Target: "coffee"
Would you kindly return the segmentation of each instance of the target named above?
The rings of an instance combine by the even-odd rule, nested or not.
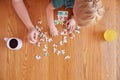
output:
[[[16,48],[18,45],[18,41],[15,39],[11,39],[9,43],[9,46],[12,48]]]

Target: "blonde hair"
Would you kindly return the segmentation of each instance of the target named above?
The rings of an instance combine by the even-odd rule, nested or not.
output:
[[[75,4],[73,9],[74,17],[78,25],[83,26],[87,26],[96,24],[96,22],[97,22],[102,18],[104,11],[104,7],[101,0],[75,0]]]

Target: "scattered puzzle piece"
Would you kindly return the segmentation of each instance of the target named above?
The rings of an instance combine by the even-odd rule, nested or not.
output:
[[[41,45],[40,41],[39,43],[38,41],[37,46],[40,47]]]
[[[67,40],[63,40],[63,43],[67,43]]]
[[[46,51],[44,54],[45,57],[49,55],[48,54]]]
[[[36,24],[35,28],[38,29],[39,28]]]
[[[77,26],[75,30],[75,32],[79,34],[80,32],[80,26]]]
[[[64,36],[63,39],[63,43],[67,43],[67,36]]]
[[[56,47],[59,46],[55,43],[54,42],[53,47]]]
[[[36,23],[41,24],[42,24],[42,20],[41,20]]]
[[[79,29],[82,27],[78,26],[76,28],[77,30],[81,30]]]
[[[70,36],[69,37],[72,39],[76,36],[74,35],[76,34],[72,33],[68,35]]]
[[[59,21],[59,24],[62,25],[64,24],[64,21]]]
[[[40,55],[36,55],[35,57],[38,61],[39,59],[40,61],[41,57]]]
[[[48,50],[44,48],[42,50],[45,52]]]
[[[71,58],[68,54],[66,57],[65,55],[65,58],[63,59],[68,60]]]
[[[54,20],[54,24],[56,25],[60,23],[59,22],[58,20]]]
[[[63,39],[67,39],[67,36],[64,36]]]
[[[49,43],[53,41],[52,37],[51,39],[50,37],[48,40]]]
[[[64,29],[61,33],[61,35],[67,35],[68,34],[67,29]]]
[[[45,43],[44,48],[47,49],[48,49],[47,45]]]
[[[80,32],[81,31],[75,30],[75,32],[79,34]]]
[[[53,52],[56,53],[57,49],[58,48],[53,48]]]
[[[60,56],[61,52],[61,51],[58,50],[56,54],[58,55],[56,56]]]
[[[60,41],[59,44],[62,45],[63,45],[63,41]]]
[[[65,50],[61,50],[61,54],[64,54],[65,52]]]

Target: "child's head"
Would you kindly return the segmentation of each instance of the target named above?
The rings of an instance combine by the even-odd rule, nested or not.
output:
[[[78,25],[82,26],[86,26],[93,25],[102,18],[104,12],[104,8],[101,0],[75,0],[75,3],[73,11],[74,15],[74,17]]]

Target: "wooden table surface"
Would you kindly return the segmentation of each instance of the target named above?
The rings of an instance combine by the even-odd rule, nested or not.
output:
[[[105,6],[105,10],[106,10],[104,17],[96,26],[81,28],[81,32],[80,34],[76,34],[75,38],[71,40],[71,39],[68,40],[68,44],[58,47],[61,49],[65,49],[66,51],[65,55],[64,55],[58,56],[52,52],[52,43],[48,44],[49,50],[49,55],[46,57],[43,56],[42,49],[44,47],[38,47],[27,42],[27,30],[23,23],[21,21],[17,16],[11,4],[11,0],[0,0],[0,80],[120,80],[120,54],[119,56],[120,50],[120,36],[118,36],[117,40],[113,42],[106,42],[103,38],[103,33],[105,30],[110,28],[115,29],[120,33],[120,0],[104,0],[103,2]],[[42,31],[46,31],[49,32],[45,14],[45,9],[49,2],[49,0],[25,0],[25,3],[27,7],[31,17],[32,22],[36,25],[38,20],[42,20],[44,22],[40,25],[45,29]],[[5,37],[17,37],[23,40],[23,46],[21,50],[17,51],[13,51],[9,50],[6,46],[6,42],[2,39]],[[54,42],[58,42],[62,37],[58,36],[53,38]],[[36,55],[40,55],[42,56],[41,60],[36,60],[35,57]],[[66,55],[70,55],[72,57],[68,60],[63,60]],[[57,15],[57,11],[59,10],[63,10],[64,9],[59,9],[55,11],[55,16]],[[58,26],[59,29],[62,26]]]

